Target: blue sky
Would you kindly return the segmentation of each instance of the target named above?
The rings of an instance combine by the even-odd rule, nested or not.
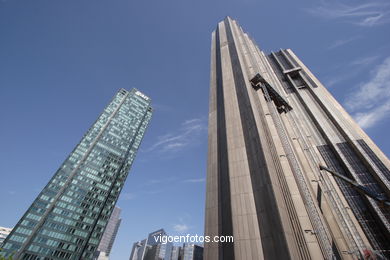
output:
[[[144,238],[150,232],[162,227],[170,234],[203,234],[204,214],[209,74],[210,34],[218,22],[228,15],[237,20],[266,52],[290,47],[351,113],[386,154],[390,155],[390,139],[388,135],[390,104],[390,3],[386,1],[335,1],[331,0],[277,1],[231,0],[146,0],[142,1],[120,0],[0,0],[0,174],[0,226],[13,227],[20,217],[118,89],[135,87],[152,98],[155,112],[118,204],[122,209],[122,224],[112,252],[112,260],[128,259],[133,242]]]

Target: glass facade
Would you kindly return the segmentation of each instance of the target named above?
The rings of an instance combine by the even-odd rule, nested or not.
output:
[[[181,251],[180,256],[178,259],[185,260],[202,260],[203,258],[203,247],[190,243],[184,243],[182,248],[179,250]]]
[[[172,249],[171,255],[171,259],[169,260],[177,260],[179,259],[179,255],[181,247],[177,246],[173,246]]]
[[[136,89],[129,91],[121,89],[115,96],[69,156],[60,167],[17,224],[11,233],[4,242],[2,255],[9,255],[13,253],[16,259],[33,260],[40,259],[92,259],[116,203],[144,134],[152,115],[151,100]]]
[[[170,260],[171,258],[171,254],[173,245],[171,242],[163,243],[163,241],[158,240],[167,235],[163,228],[149,234],[147,239],[134,243],[130,257],[130,260],[155,260],[153,259]]]
[[[183,247],[183,260],[192,260],[193,258],[194,244],[184,244]]]

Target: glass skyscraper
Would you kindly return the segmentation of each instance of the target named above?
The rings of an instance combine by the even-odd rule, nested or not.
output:
[[[4,250],[0,255],[9,255],[14,253],[14,259],[32,260],[67,259],[92,259],[116,203],[144,134],[152,115],[151,100],[136,89],[128,91],[121,88],[109,104],[54,175],[29,208],[3,243]]]
[[[180,260],[202,260],[203,258],[203,247],[190,243],[184,243],[182,248],[181,251]]]

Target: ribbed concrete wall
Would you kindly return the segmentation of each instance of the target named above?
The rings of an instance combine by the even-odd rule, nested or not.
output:
[[[318,147],[326,146],[333,150],[332,160],[339,162],[352,177],[357,174],[357,166],[349,165],[346,161],[361,160],[366,175],[378,182],[374,188],[388,192],[387,170],[389,166],[388,160],[304,65],[291,50],[285,50],[266,56],[234,20],[227,17],[212,34],[209,124],[209,143],[207,177],[205,235],[212,237],[219,235],[234,235],[234,243],[205,243],[204,259],[325,259],[361,257],[364,253],[375,247],[353,211],[347,209],[351,199],[339,182],[332,177],[319,171],[318,164],[327,164]],[[266,86],[252,87],[251,80],[257,73],[261,75],[273,91],[293,108],[289,111],[281,109],[274,98],[267,95],[268,91]],[[377,208],[376,202],[363,198],[382,226],[386,228],[387,212]],[[347,154],[341,150],[343,142],[349,144],[352,150]],[[358,140],[364,140],[368,147],[362,147]]]

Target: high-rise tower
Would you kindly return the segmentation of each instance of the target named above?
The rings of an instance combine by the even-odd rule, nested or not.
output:
[[[12,228],[0,227],[0,248],[2,248],[2,243],[12,230]]]
[[[133,245],[132,251],[130,256],[130,260],[149,260],[153,259],[166,260],[170,260],[173,246],[172,242],[168,242],[164,243],[161,239],[167,235],[163,228],[156,231],[151,233],[150,233],[146,239],[136,242]]]
[[[9,255],[15,252],[14,259],[25,260],[62,259],[92,259],[123,186],[152,114],[151,101],[148,97],[135,89],[128,91],[121,89],[116,95],[69,156],[60,167],[29,208],[3,243],[4,251],[0,255]]]
[[[97,259],[95,260],[104,260],[108,259],[119,228],[121,221],[120,215],[121,211],[121,209],[117,207],[115,207],[111,215],[102,237],[96,253],[97,257]]]
[[[205,236],[234,235],[234,243],[205,243],[205,260],[294,259],[350,259],[363,258],[375,254],[377,258],[390,257],[390,221],[389,208],[360,192],[343,180],[320,170],[319,165],[325,166],[337,173],[355,181],[365,189],[383,199],[388,199],[390,194],[390,163],[388,159],[310,71],[290,49],[265,55],[236,22],[228,17],[220,23],[212,34],[208,157],[205,226]]]

